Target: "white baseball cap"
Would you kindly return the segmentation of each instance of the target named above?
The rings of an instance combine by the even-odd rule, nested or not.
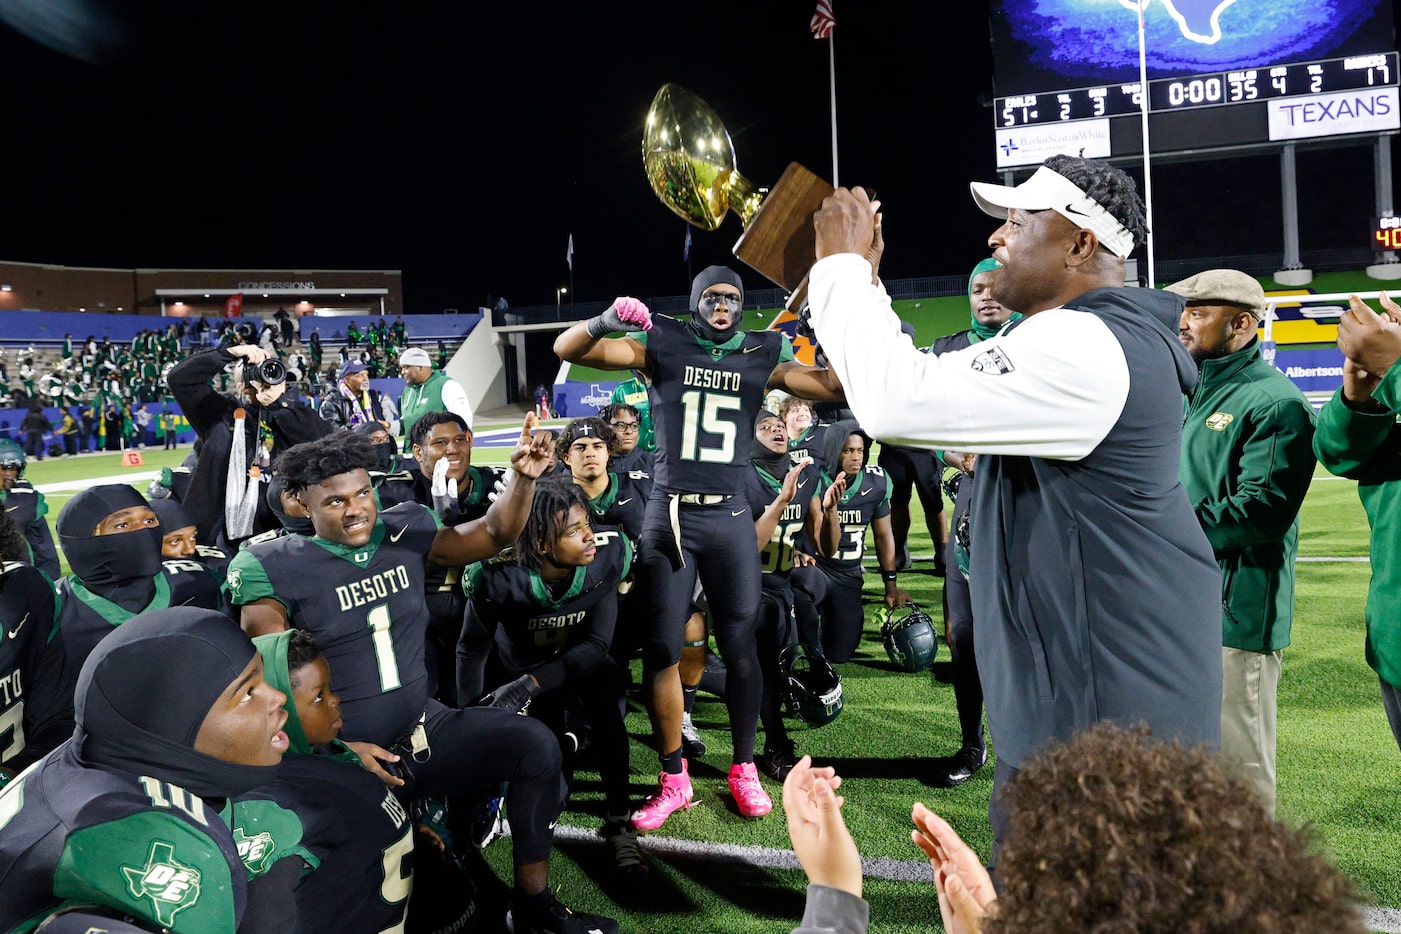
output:
[[[1113,254],[1122,258],[1127,257],[1134,247],[1134,237],[1119,220],[1072,182],[1050,168],[1042,166],[1026,181],[1014,187],[978,182],[970,183],[971,192],[980,209],[991,216],[1004,220],[1008,209],[1031,211],[1054,210],[1079,228],[1087,229],[1095,233],[1100,243]]]

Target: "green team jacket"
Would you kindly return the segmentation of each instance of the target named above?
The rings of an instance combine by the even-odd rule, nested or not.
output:
[[[404,435],[403,452],[411,452],[412,444],[410,438],[413,426],[421,417],[429,412],[445,410],[445,406],[442,399],[442,388],[449,378],[440,371],[435,371],[424,383],[415,385],[406,385],[399,399],[399,409],[400,421]]]
[[[1223,646],[1254,652],[1276,651],[1289,645],[1292,621],[1299,510],[1309,486],[1316,461],[1313,452],[1315,416],[1306,398],[1283,374],[1262,359],[1258,340],[1240,351],[1202,363],[1199,384],[1186,401],[1180,478],[1221,568]]]
[[[1367,633],[1365,650],[1368,663],[1386,683],[1401,688],[1401,629],[1396,608],[1401,600],[1401,455],[1401,427],[1396,423],[1401,411],[1401,366],[1392,366],[1381,380],[1372,397],[1382,408],[1365,412],[1352,409],[1344,402],[1340,388],[1321,411],[1313,447],[1321,464],[1333,474],[1358,480],[1358,494],[1371,526],[1371,578],[1365,613]]]

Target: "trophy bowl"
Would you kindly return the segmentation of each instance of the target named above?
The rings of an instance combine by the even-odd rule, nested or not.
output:
[[[717,230],[730,210],[739,215],[745,231],[734,247],[735,256],[776,283],[797,294],[815,258],[815,233],[811,217],[834,188],[798,163],[791,163],[773,189],[759,188],[737,171],[733,143],[719,116],[709,104],[690,91],[675,84],[666,84],[656,93],[646,117],[643,142],[643,163],[651,188],[665,206],[692,225],[708,231]]]

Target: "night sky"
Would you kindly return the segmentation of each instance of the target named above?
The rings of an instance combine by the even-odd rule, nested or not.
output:
[[[572,292],[583,302],[686,292],[685,224],[654,199],[639,156],[643,118],[654,93],[671,81],[708,99],[731,131],[741,172],[759,185],[771,184],[793,159],[831,177],[828,46],[808,33],[814,0],[496,4],[365,5],[324,3],[220,5],[109,0],[0,0],[0,20],[66,8],[107,17],[106,26],[53,28],[79,49],[68,55],[0,25],[0,57],[6,64],[0,158],[6,183],[0,225],[0,258],[15,261],[144,268],[403,269],[406,311],[474,308],[504,294],[513,306],[553,303],[556,287],[572,285],[564,254],[571,232],[575,246]],[[994,179],[991,57],[985,2],[922,4],[835,0],[840,182],[872,185],[886,206],[887,277],[960,275],[983,256],[992,223],[972,205],[966,182]],[[1278,161],[1269,156],[1155,167],[1157,258],[1280,252]],[[1370,148],[1302,152],[1299,160],[1303,249],[1360,245],[1373,210]],[[741,225],[732,215],[718,233],[693,232],[692,269],[727,260]]]

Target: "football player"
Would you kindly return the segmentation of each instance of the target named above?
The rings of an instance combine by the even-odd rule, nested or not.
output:
[[[644,669],[649,681],[654,740],[662,765],[657,793],[633,815],[639,829],[654,828],[694,797],[682,750],[683,692],[677,667],[697,576],[710,600],[715,638],[730,675],[726,697],[734,743],[729,785],[743,816],[767,815],[773,805],[760,784],[753,759],[762,686],[754,634],[761,585],[753,522],[743,491],[749,466],[747,439],[768,387],[774,386],[804,397],[841,398],[841,389],[832,373],[795,362],[787,336],[775,331],[746,332],[742,327],[743,284],[739,275],[726,267],[710,266],[693,280],[688,319],[652,315],[636,298],[618,298],[603,315],[570,327],[555,341],[554,351],[566,361],[613,370],[640,370],[648,379],[657,444],[656,483],[647,509],[638,554],[638,594],[653,629],[644,646]],[[627,337],[604,339],[607,333],[627,331]]]
[[[625,682],[608,653],[617,617],[619,591],[630,572],[632,550],[626,536],[614,528],[594,524],[585,491],[565,478],[552,478],[538,485],[529,520],[515,546],[514,560],[472,565],[463,584],[469,599],[458,654],[459,697],[478,699],[489,684],[497,685],[481,702],[517,713],[528,708],[553,728],[568,762],[578,747],[577,735],[570,737],[569,713],[580,708],[589,725],[605,793],[605,837],[619,872],[635,880],[647,874],[629,818],[628,742],[619,705]],[[494,645],[497,665],[487,665]]]
[[[871,441],[853,421],[841,421],[827,427],[825,463],[831,466],[822,471],[824,523],[822,527],[826,540],[816,555],[815,564],[796,569],[792,575],[800,642],[818,648],[831,663],[848,662],[860,641],[864,622],[862,603],[863,558],[867,528],[872,529],[885,592],[885,605],[890,608],[909,602],[909,595],[898,588],[895,545],[890,516],[890,482],[879,466],[867,466]]]
[[[58,537],[73,573],[58,581],[59,623],[69,664],[76,670],[106,635],[139,613],[175,606],[190,606],[219,611],[224,607],[219,582],[205,565],[189,558],[163,559],[160,523],[146,498],[125,483],[94,486],[76,494],[63,508],[57,520]]]
[[[225,616],[211,611],[180,607],[146,613],[117,628],[91,654],[76,681],[76,734],[0,790],[0,879],[4,879],[4,897],[0,899],[0,930],[28,930],[51,911],[75,898],[125,912],[154,928],[184,931],[234,931],[247,919],[246,876],[231,830],[217,814],[222,801],[271,780],[287,744],[282,694],[264,682],[262,662],[246,636]]]
[[[598,417],[611,427],[615,438],[612,449],[611,469],[619,472],[637,470],[652,474],[655,469],[655,452],[644,445],[644,439],[649,441],[651,432],[650,423],[645,424],[637,408],[625,402],[616,402],[600,408]],[[647,439],[641,437],[648,434]]]
[[[43,572],[25,562],[30,550],[6,514],[0,514],[0,626],[5,633],[0,642],[0,785],[72,736],[74,670],[67,664],[62,639],[55,622],[56,598],[52,581]]]
[[[575,483],[585,492],[590,512],[601,524],[620,528],[634,544],[641,533],[646,503],[652,491],[653,483],[651,475],[640,469],[623,470],[615,466],[612,455],[622,440],[603,419],[590,417],[572,420],[563,428],[556,444],[556,455],[559,462],[566,466]]]
[[[562,805],[560,747],[544,724],[491,708],[450,709],[429,697],[424,652],[429,613],[423,599],[426,565],[462,566],[493,556],[516,539],[528,516],[536,479],[548,463],[554,442],[549,432],[534,432],[535,418],[529,414],[511,458],[512,479],[483,518],[443,528],[430,508],[406,502],[379,514],[368,474],[375,456],[368,438],[348,432],[294,447],[278,461],[286,487],[310,515],[315,537],[290,535],[241,550],[231,565],[225,586],[250,636],[278,632],[292,626],[310,631],[322,647],[346,715],[345,738],[394,750],[400,800],[441,797],[509,781],[507,800],[513,832],[515,875],[511,904],[518,931],[617,931],[614,921],[596,916],[570,913],[547,886],[553,823]]]
[[[205,564],[219,581],[223,580],[231,557],[220,548],[198,544],[197,529],[193,519],[177,499],[169,497],[163,499],[152,499],[149,503],[159,522],[161,534],[161,554],[164,559],[192,559]]]
[[[11,520],[24,537],[32,553],[32,563],[52,579],[60,577],[60,564],[52,535],[45,517],[49,511],[45,497],[23,476],[27,459],[21,446],[10,439],[0,439],[0,503]]]
[[[751,508],[763,572],[760,611],[757,633],[763,683],[761,718],[765,734],[765,748],[755,763],[774,779],[782,781],[798,760],[783,723],[779,655],[784,647],[797,640],[793,625],[793,596],[789,581],[795,566],[812,562],[813,543],[821,541],[823,511],[819,499],[819,470],[807,459],[793,465],[784,422],[774,413],[762,411],[756,421],[745,493]]]
[[[409,435],[413,460],[405,460],[407,469],[388,475],[377,489],[381,506],[385,508],[405,502],[415,502],[432,509],[441,521],[448,525],[475,520],[485,515],[491,503],[490,498],[507,473],[500,468],[475,466],[471,464],[472,434],[460,415],[447,411],[432,411],[418,418]],[[427,654],[430,676],[430,694],[452,706],[458,706],[454,668],[457,641],[461,632],[465,601],[461,588],[462,567],[430,562],[425,582],[425,595],[430,615]],[[376,443],[376,450],[383,452],[383,444]]]
[[[403,926],[413,879],[413,828],[408,813],[382,781],[364,768],[356,751],[338,739],[342,723],[339,698],[330,688],[330,668],[310,635],[297,629],[255,638],[267,682],[286,696],[288,749],[273,780],[254,789],[233,802],[229,819],[248,874],[251,900],[278,902],[263,909],[279,919],[279,931],[324,932],[328,918],[354,919],[354,927],[368,931],[396,930]],[[366,754],[388,754],[377,746]]]

